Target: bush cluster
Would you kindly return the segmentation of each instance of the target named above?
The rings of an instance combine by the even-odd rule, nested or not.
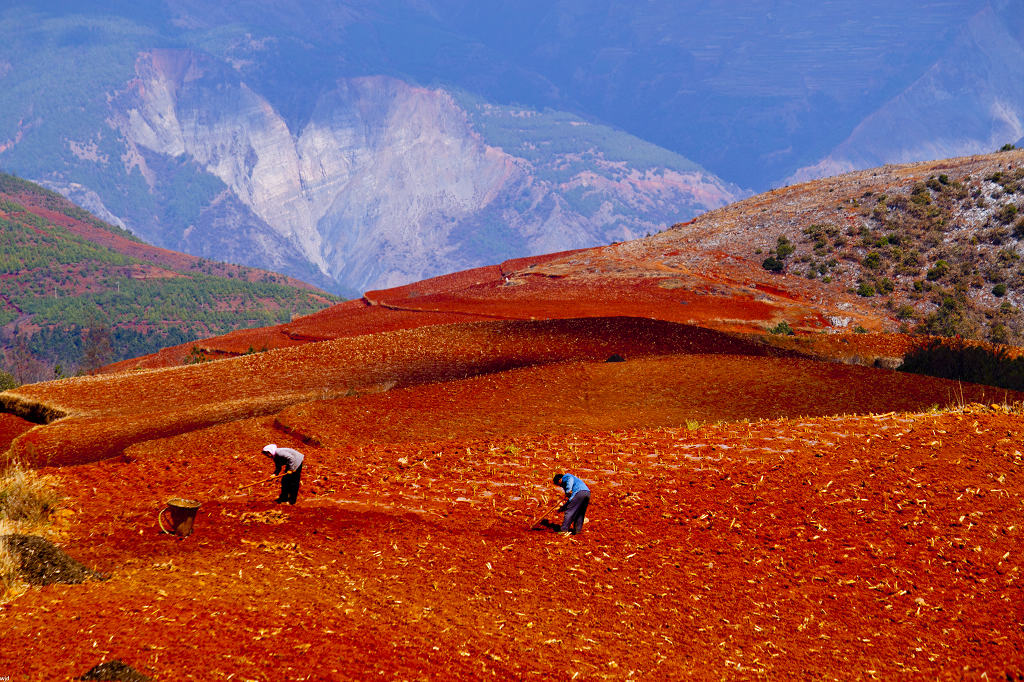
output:
[[[1024,357],[1011,358],[1006,348],[981,345],[961,338],[933,339],[923,343],[905,355],[900,370],[907,372],[988,385],[1014,390],[1024,390]]]
[[[770,255],[762,262],[762,266],[767,270],[778,273],[783,272],[785,268],[785,261],[795,251],[795,247],[786,236],[780,235],[777,239],[777,243],[775,247],[770,250]]]
[[[947,335],[959,334],[978,339],[1003,342],[1024,337],[1024,320],[1015,307],[1000,305],[1024,295],[1024,272],[1017,249],[1024,247],[1024,168],[958,178],[942,173],[902,189],[889,190],[884,194],[864,193],[859,199],[843,202],[838,209],[861,217],[844,230],[828,223],[813,223],[803,229],[792,242],[783,236],[762,265],[772,272],[794,271],[789,262],[807,264],[800,274],[829,281],[838,276],[848,283],[847,290],[863,297],[887,297],[886,303],[903,321],[916,320],[915,332]],[[979,205],[988,206],[989,220],[978,230],[963,229],[959,216]]]

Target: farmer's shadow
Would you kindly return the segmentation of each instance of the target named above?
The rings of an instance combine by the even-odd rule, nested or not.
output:
[[[536,531],[559,531],[561,527],[559,524],[552,522],[545,518],[541,520],[538,524],[534,526],[531,530]]]

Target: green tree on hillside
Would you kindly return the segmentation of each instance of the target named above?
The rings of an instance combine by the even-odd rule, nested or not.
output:
[[[111,338],[111,330],[109,325],[96,321],[86,330],[83,342],[83,350],[81,370],[88,374],[93,374],[113,360],[115,356]]]
[[[0,369],[0,391],[10,390],[8,389],[16,388],[19,384],[13,375],[8,371]]]

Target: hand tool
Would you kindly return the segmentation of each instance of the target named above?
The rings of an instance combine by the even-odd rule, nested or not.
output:
[[[552,513],[556,511],[562,506],[563,502],[557,502],[556,505],[544,512],[529,528],[529,530],[535,529],[538,524],[547,516]]]
[[[285,472],[280,474],[276,474],[264,479],[262,479],[246,485],[239,486],[238,490],[243,490],[266,482],[280,478],[288,472]]]

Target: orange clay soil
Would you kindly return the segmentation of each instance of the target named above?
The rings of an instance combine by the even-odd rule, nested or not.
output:
[[[604,360],[615,354],[632,357],[669,353],[741,353],[753,356],[780,355],[781,351],[705,329],[653,320],[624,318],[590,318],[578,320],[505,321],[436,326],[338,339],[202,364],[145,371],[110,374],[24,386],[1,395],[0,401],[6,409],[28,419],[51,422],[18,437],[10,448],[13,455],[33,464],[65,465],[97,460],[117,455],[130,444],[245,417],[275,413],[294,403],[333,398],[347,394],[444,381],[521,367],[573,360]]]
[[[297,446],[267,418],[236,422],[136,446],[130,458],[59,469],[72,514],[57,536],[70,554],[110,575],[109,581],[31,589],[0,609],[3,671],[13,679],[73,679],[100,662],[117,658],[155,679],[480,679],[746,678],[793,679],[993,678],[1024,671],[1021,635],[1020,524],[1022,493],[1019,413],[978,407],[954,413],[831,417],[551,435],[506,435],[309,448],[299,505],[276,507],[270,487],[239,492],[236,485],[268,473],[257,449],[266,440]],[[574,471],[589,482],[594,495],[586,531],[574,539],[526,529],[556,496],[547,479],[552,471]],[[154,519],[162,501],[177,494],[202,500],[194,534],[184,540],[158,534]]]
[[[0,607],[0,674],[15,679],[72,679],[114,658],[157,680],[404,679],[722,679],[979,678],[1024,673],[1020,576],[1022,493],[1021,394],[858,366],[824,363],[697,327],[627,317],[529,322],[501,321],[429,327],[333,340],[193,366],[92,377],[28,386],[3,394],[9,406],[36,418],[69,415],[18,436],[11,451],[52,464],[40,470],[59,476],[68,507],[50,533],[71,556],[110,576],[106,582],[32,588]],[[575,539],[529,529],[559,497],[549,478],[554,471],[574,471],[590,484],[594,495],[585,532]],[[271,473],[259,450],[267,441],[300,448],[307,454],[299,505],[277,506],[274,483],[239,489]],[[174,495],[202,501],[194,534],[184,540],[159,533],[155,516]],[[925,410],[950,403],[974,403],[945,413]],[[625,362],[603,362],[613,352]]]
[[[788,280],[802,287],[801,278],[792,277],[751,284],[715,275],[713,270],[697,273],[650,264],[640,272],[621,267],[619,258],[607,255],[611,246],[558,256],[566,262],[554,260],[555,256],[506,262],[502,265],[471,270],[389,290],[367,292],[363,298],[340,304],[279,326],[237,331],[218,337],[165,349],[155,354],[110,365],[110,371],[177,366],[191,360],[195,349],[212,359],[353,336],[465,322],[496,320],[534,320],[621,316],[653,319],[713,328],[725,332],[761,333],[784,320],[806,333],[836,331],[812,295],[791,296],[782,285]],[[753,277],[763,279],[769,276],[759,266]],[[602,263],[602,271],[589,266],[590,262]],[[868,327],[879,327],[878,322],[866,321]]]
[[[36,425],[12,414],[6,413],[0,413],[0,451],[7,451],[15,439]]]

